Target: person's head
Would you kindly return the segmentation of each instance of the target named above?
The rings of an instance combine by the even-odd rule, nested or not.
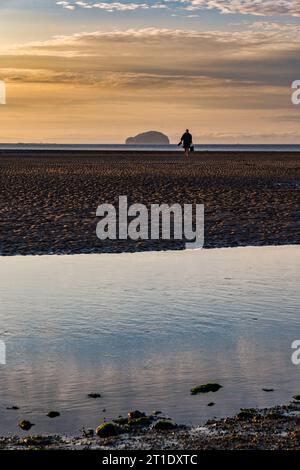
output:
[[[186,132],[189,133],[189,129],[186,129]]]

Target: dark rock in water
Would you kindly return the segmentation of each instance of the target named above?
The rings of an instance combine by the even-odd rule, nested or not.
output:
[[[33,425],[34,427],[34,424],[29,421],[25,420],[21,420],[18,424],[21,429],[26,431],[30,430]]]
[[[137,135],[134,137],[130,137],[126,139],[126,144],[129,145],[169,145],[170,143],[169,139],[167,136],[160,132],[154,131],[149,131]]]
[[[17,406],[11,406],[6,408],[8,410],[19,410],[19,407]]]
[[[89,393],[88,396],[90,398],[97,399],[95,398],[99,398],[102,396],[98,393]]]
[[[52,411],[48,412],[47,416],[50,418],[54,418],[60,416],[60,413],[56,411]]]
[[[97,436],[104,438],[113,436],[117,435],[117,428],[114,424],[109,422],[105,422],[97,427],[95,433],[96,431]]]
[[[216,404],[214,402],[210,402],[210,404],[209,402],[207,406],[210,407],[214,406]]]
[[[267,392],[274,392],[274,389],[270,388],[263,388],[262,391]]]
[[[166,420],[159,420],[153,425],[153,429],[160,431],[164,431],[171,430],[176,428],[176,424],[173,423],[173,422]]]
[[[128,414],[128,418],[129,420],[141,418],[146,416],[145,413],[138,411],[140,410],[136,410],[134,411],[130,411]]]
[[[218,384],[214,383],[208,383],[206,384],[200,385],[192,388],[191,390],[191,394],[194,395],[200,393],[217,392],[222,386]]]
[[[297,395],[293,396],[293,399],[297,401],[300,401],[300,395]]]

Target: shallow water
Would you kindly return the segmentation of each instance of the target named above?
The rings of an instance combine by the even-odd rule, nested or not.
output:
[[[300,246],[221,249],[179,252],[94,255],[25,257],[0,258],[0,339],[6,342],[8,364],[0,366],[0,434],[23,433],[17,429],[17,420],[25,418],[35,423],[34,432],[64,432],[77,435],[82,427],[94,427],[105,418],[110,419],[135,408],[148,412],[159,409],[181,423],[198,423],[215,416],[219,417],[237,412],[240,407],[270,406],[289,401],[292,395],[300,392],[300,368],[291,363],[291,342],[300,338],[299,289],[300,277],[299,262]],[[190,387],[210,381],[217,382],[224,386],[218,393],[190,396]],[[46,417],[48,410],[59,410],[62,416],[52,420]],[[87,397],[88,392],[100,392],[103,398],[93,400]],[[5,410],[10,405],[19,405],[20,411]],[[263,392],[261,388],[275,388],[273,393]],[[206,407],[211,400],[216,403],[214,407]]]

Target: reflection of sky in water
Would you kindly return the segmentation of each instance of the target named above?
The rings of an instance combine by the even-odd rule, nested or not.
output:
[[[82,425],[93,428],[104,416],[111,418],[134,408],[145,410],[161,409],[180,422],[200,422],[206,418],[235,412],[242,406],[267,406],[289,400],[292,394],[300,392],[300,370],[290,362],[292,340],[300,339],[299,296],[299,247],[266,247],[256,248],[205,250],[194,252],[105,255],[0,258],[0,320],[0,339],[6,340],[8,365],[0,367],[0,433],[17,432],[16,423],[19,417],[28,417],[36,424],[34,432],[62,431],[76,433]],[[191,397],[189,391],[192,385],[215,380],[225,386],[216,394]],[[43,416],[51,409],[62,411],[62,417],[51,421]],[[90,400],[86,396],[91,390],[104,394],[100,400]],[[20,411],[6,411],[6,405],[20,405]],[[274,393],[261,392],[263,387],[276,388]],[[207,408],[208,401],[216,401],[216,407]]]

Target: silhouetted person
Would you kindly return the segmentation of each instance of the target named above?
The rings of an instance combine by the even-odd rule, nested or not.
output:
[[[188,158],[189,156],[192,144],[192,136],[189,131],[190,130],[186,129],[186,132],[183,134],[179,143],[178,146],[183,145],[183,147],[185,151],[185,157]]]

